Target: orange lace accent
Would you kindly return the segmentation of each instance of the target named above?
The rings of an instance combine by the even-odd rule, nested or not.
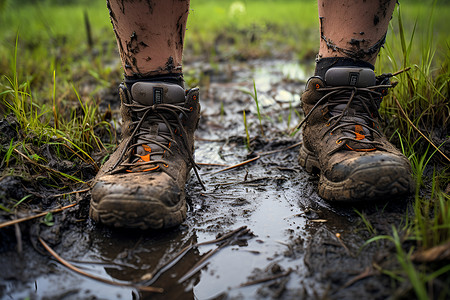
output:
[[[139,161],[149,162],[150,160],[150,153],[148,153],[148,154],[140,156],[140,160]]]
[[[361,140],[365,139],[364,131],[361,125],[355,125],[355,130],[356,140]]]
[[[145,144],[141,146],[145,149],[144,150],[148,152],[147,154],[140,156],[140,159],[136,162],[150,162],[151,160],[151,154],[152,148]],[[153,171],[159,168],[159,167],[157,164],[156,166],[146,169],[137,171],[127,170],[126,171],[130,173],[137,172],[144,172]]]

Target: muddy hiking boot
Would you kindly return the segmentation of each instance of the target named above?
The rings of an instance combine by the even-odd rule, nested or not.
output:
[[[198,177],[193,157],[194,145],[194,132],[198,125],[200,110],[198,89],[184,90],[180,85],[164,82],[139,81],[132,84],[120,85],[119,90],[123,123],[123,140],[107,162],[103,165],[96,178],[92,191],[90,215],[94,220],[111,226],[146,229],[168,228],[181,224],[186,218],[185,184],[189,173],[193,167]]]
[[[302,107],[306,116],[300,125],[305,124],[303,131],[303,142],[299,155],[299,163],[309,172],[320,171],[320,176],[318,190],[320,196],[326,200],[354,202],[375,200],[405,194],[411,191],[413,187],[410,164],[407,158],[386,139],[381,130],[379,122],[380,118],[378,111],[383,96],[391,85],[387,76],[376,77],[374,72],[370,68],[352,67],[333,67],[327,70],[324,77],[316,76],[309,79],[305,91],[302,95]]]

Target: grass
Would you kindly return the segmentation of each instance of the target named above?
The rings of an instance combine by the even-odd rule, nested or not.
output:
[[[418,16],[414,24],[407,29],[404,23],[404,6],[398,6],[391,23],[387,42],[380,54],[376,69],[381,73],[411,68],[393,78],[399,83],[383,101],[381,109],[386,125],[385,131],[400,148],[411,163],[416,185],[412,207],[412,213],[406,213],[403,225],[392,229],[391,235],[376,235],[368,243],[382,239],[386,239],[395,245],[397,256],[402,272],[397,273],[392,270],[381,270],[398,281],[404,281],[406,275],[418,299],[428,299],[435,278],[444,274],[448,277],[450,269],[446,266],[435,271],[429,266],[413,263],[410,257],[414,251],[423,251],[450,241],[450,209],[448,205],[450,198],[444,191],[449,184],[449,162],[447,157],[441,150],[448,141],[448,125],[450,113],[449,91],[450,81],[450,48],[449,38],[440,39],[434,30],[440,21],[434,14],[443,7],[434,2],[427,11],[428,20]],[[444,290],[440,297],[448,297],[449,290]],[[401,231],[402,238],[398,237]]]
[[[6,166],[2,171],[2,177],[11,174],[11,170],[22,165],[27,167],[22,168],[21,177],[31,180],[38,177],[40,182],[49,187],[68,187],[68,182],[81,183],[86,183],[83,173],[77,167],[70,171],[60,170],[59,163],[54,167],[49,166],[50,161],[55,159],[42,156],[42,147],[46,146],[48,153],[54,152],[56,160],[62,163],[67,160],[73,162],[75,166],[83,164],[92,165],[95,170],[99,169],[96,161],[91,157],[91,153],[103,151],[115,141],[112,126],[98,111],[98,103],[93,101],[85,94],[83,100],[67,77],[62,77],[62,84],[60,85],[54,68],[50,80],[43,86],[39,86],[44,79],[31,74],[22,75],[24,64],[19,34],[17,34],[9,64],[9,74],[3,74],[0,80],[0,108],[2,115],[11,114],[17,122],[16,138],[11,138],[8,149],[0,149],[4,157],[1,164]],[[22,198],[14,205],[2,205],[2,211],[12,212],[26,199]],[[61,86],[67,87],[70,83],[72,86],[73,94],[61,90]],[[104,146],[100,136],[109,138]],[[79,103],[74,103],[73,96]],[[47,65],[44,59],[43,66]],[[105,137],[105,132],[109,133]]]
[[[251,148],[250,143],[250,137],[248,127],[247,119],[245,110],[243,110],[243,121],[245,130],[246,138],[246,147],[249,152]]]
[[[391,242],[395,245],[397,259],[403,270],[404,274],[396,274],[396,272],[389,271],[381,269],[379,270],[401,282],[404,281],[403,275],[405,274],[408,277],[410,282],[414,289],[417,298],[422,300],[428,299],[427,292],[425,286],[425,280],[421,278],[421,274],[417,271],[410,258],[410,253],[405,253],[402,247],[402,243],[403,244],[395,227],[392,230],[392,236],[388,235],[380,235],[368,240],[365,245],[367,245],[373,242],[385,239]]]
[[[433,29],[433,14],[437,7],[435,2],[430,9],[428,24],[425,31],[418,33],[415,25],[408,39],[402,17],[401,6],[397,8],[396,16],[397,24],[391,24],[391,39],[387,44],[379,62],[379,69],[386,70],[383,60],[388,60],[392,69],[402,69],[411,68],[410,71],[399,74],[396,79],[399,83],[392,93],[384,99],[382,111],[389,124],[388,130],[394,130],[394,137],[401,146],[402,151],[410,160],[416,182],[414,212],[411,231],[414,238],[419,242],[419,246],[425,249],[438,245],[450,239],[450,223],[448,217],[450,213],[448,203],[449,197],[443,191],[449,184],[448,166],[450,162],[443,152],[438,152],[448,141],[448,124],[450,117],[450,104],[449,99],[450,73],[449,69],[450,55],[450,47],[448,43],[443,47],[437,48],[434,42]],[[443,163],[443,167],[438,170],[433,168],[431,178],[427,178],[426,173],[432,160]],[[427,181],[431,186],[431,190],[426,196],[421,192]],[[414,51],[415,39],[421,39],[421,49]],[[436,59],[436,54],[439,50],[444,54],[442,59]],[[418,64],[416,59],[417,51],[420,54]],[[436,61],[442,61],[440,68]]]
[[[29,81],[19,84],[16,66],[17,60],[17,40],[12,64],[13,78],[5,77],[9,85],[4,85],[4,89],[1,93],[3,97],[3,104],[13,113],[21,127],[21,133],[24,138],[31,139],[38,147],[43,144],[63,145],[65,142],[65,147],[73,153],[78,153],[95,163],[87,153],[93,150],[100,150],[105,148],[100,139],[94,132],[94,128],[103,126],[109,131],[109,123],[102,120],[97,111],[98,107],[95,103],[83,103],[77,91],[73,88],[81,109],[81,113],[76,112],[72,107],[70,115],[64,115],[62,107],[57,108],[60,102],[56,100],[56,73],[53,72],[52,109],[48,108],[46,103],[39,104],[34,101]]]
[[[395,76],[399,83],[393,92],[383,101],[382,112],[392,121],[389,128],[395,128],[401,136],[410,141],[415,141],[421,138],[420,130],[432,140],[431,133],[437,133],[436,129],[443,128],[442,132],[436,135],[441,138],[435,144],[440,145],[445,139],[446,127],[450,119],[450,103],[448,99],[450,79],[450,71],[448,65],[450,61],[450,47],[448,43],[439,51],[444,55],[444,59],[434,59],[437,51],[436,46],[433,42],[433,35],[430,28],[425,34],[431,34],[422,47],[421,56],[419,60],[412,59],[412,50],[416,37],[414,28],[408,41],[406,36],[399,7],[398,12],[398,28],[400,28],[398,37],[391,29],[392,36],[397,42],[388,42],[378,62],[379,70],[387,71],[387,68],[397,70],[410,68],[410,70]],[[415,145],[418,153],[425,153],[429,141],[422,139]],[[437,67],[436,61],[442,61],[441,68]],[[398,98],[400,107],[396,104]],[[401,47],[394,47],[400,43]],[[410,119],[414,127],[409,124]],[[386,67],[386,58],[389,62]],[[431,20],[428,25],[431,27]],[[407,115],[402,114],[407,111]]]
[[[47,144],[60,160],[69,160],[77,165],[88,164],[96,170],[115,143],[115,134],[109,112],[104,114],[99,110],[99,90],[116,87],[121,76],[114,38],[104,1],[71,1],[63,5],[56,5],[54,0],[16,4],[12,1],[0,1],[0,68],[2,72],[0,80],[0,114],[14,114],[18,124],[17,135],[0,146],[2,175],[15,173],[35,178],[49,186],[66,186],[67,182],[86,180],[81,173],[50,169],[48,160],[38,149]],[[448,152],[448,125],[450,121],[450,37],[447,31],[450,6],[442,1],[430,2],[411,1],[398,7],[391,23],[385,48],[380,53],[376,68],[378,74],[411,68],[393,78],[400,83],[383,101],[381,112],[385,120],[386,133],[411,161],[416,182],[412,211],[405,213],[405,221],[389,233],[376,231],[370,222],[370,216],[358,212],[373,238],[367,243],[383,239],[393,243],[401,271],[381,270],[399,281],[410,281],[418,298],[426,297],[429,286],[437,276],[448,275],[448,267],[437,269],[412,263],[411,252],[433,248],[450,240],[450,220],[449,195],[444,192],[449,183],[449,163],[429,142]],[[310,60],[314,58],[319,41],[318,21],[315,1],[234,1],[228,0],[220,1],[192,0],[186,35],[185,56],[187,61],[200,58],[212,64],[220,60],[236,61],[254,58],[277,57],[289,57],[300,60]],[[0,203],[2,213],[12,213],[34,197],[22,196],[12,202]],[[85,27],[85,11],[91,24],[93,45],[89,44]],[[263,118],[259,111],[256,86],[253,93],[262,135]],[[248,146],[250,141],[245,110],[243,114]],[[98,152],[104,153],[99,159],[93,156]],[[199,82],[192,76],[188,77],[193,82]]]
[[[259,124],[261,135],[264,139],[264,132],[262,122],[262,117],[258,100],[258,96],[257,92],[256,85],[255,81],[253,81],[253,92],[251,91],[241,89],[242,92],[248,95],[254,100],[256,106],[258,121],[259,119]],[[248,132],[247,128],[247,124],[245,123],[246,132]],[[244,120],[246,120],[245,117]]]
[[[318,42],[316,38],[318,31],[318,20],[316,16],[316,3],[309,1],[285,1],[281,3],[276,1],[235,1],[227,0],[218,2],[202,0],[193,0],[186,33],[187,49],[195,53],[203,53],[233,60],[239,60],[289,52],[294,53],[299,57],[314,57],[313,52]]]

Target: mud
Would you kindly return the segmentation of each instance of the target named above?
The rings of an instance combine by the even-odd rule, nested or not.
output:
[[[4,299],[301,299],[325,298],[338,299],[383,299],[391,296],[406,297],[413,295],[410,285],[399,286],[389,277],[378,272],[374,265],[389,269],[397,266],[391,245],[382,241],[363,247],[366,240],[373,236],[355,211],[361,212],[371,223],[377,234],[389,234],[393,225],[401,222],[410,204],[408,199],[379,203],[372,203],[358,207],[331,205],[319,198],[316,192],[318,177],[307,174],[297,163],[299,132],[294,137],[289,134],[299,120],[300,92],[308,75],[313,72],[289,61],[255,61],[242,64],[210,66],[201,63],[194,63],[184,68],[198,70],[202,83],[201,102],[203,110],[196,143],[196,161],[202,165],[200,173],[207,190],[202,190],[194,175],[187,183],[188,219],[178,228],[162,231],[139,231],[111,229],[95,223],[88,218],[89,192],[80,193],[49,203],[47,209],[59,204],[63,205],[75,200],[80,204],[54,215],[54,225],[48,226],[40,219],[1,229],[0,263],[1,267],[0,296]],[[142,293],[135,288],[112,286],[76,274],[51,258],[38,241],[38,236],[44,240],[61,256],[86,272],[122,283],[142,284],[149,281],[148,275],[172,259],[180,250],[189,245],[215,239],[219,235],[240,227],[246,225],[250,232],[234,240],[206,260],[206,265],[186,281],[178,282],[191,268],[211,251],[219,247],[219,243],[195,247],[159,277],[152,285],[165,289],[163,294]],[[17,176],[1,178],[0,195],[22,190],[23,186]],[[253,91],[253,78],[257,88],[264,134],[261,133],[255,102],[243,90]],[[237,168],[222,172],[216,171],[260,155],[259,159]],[[251,152],[246,147],[246,137],[242,113],[244,109],[247,114]],[[85,175],[92,178],[94,172]],[[20,243],[22,251],[17,250]]]

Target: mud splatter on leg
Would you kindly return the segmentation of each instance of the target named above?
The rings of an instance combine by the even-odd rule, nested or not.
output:
[[[346,57],[358,60],[366,61],[373,64],[380,49],[384,44],[388,26],[396,1],[392,0],[367,1],[361,0],[346,1],[342,0],[319,0],[318,6],[319,10],[320,26],[320,43],[319,58],[334,57]]]
[[[123,0],[107,0],[107,6],[110,13],[110,17],[116,37],[125,75],[139,78],[152,76],[161,74],[178,73],[182,73],[182,60],[184,36],[189,9],[189,0],[145,0],[141,1]]]

